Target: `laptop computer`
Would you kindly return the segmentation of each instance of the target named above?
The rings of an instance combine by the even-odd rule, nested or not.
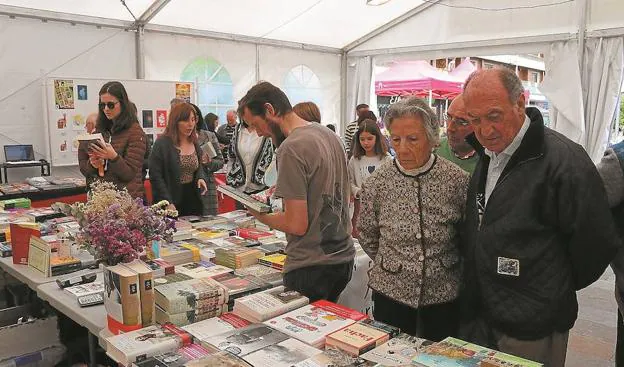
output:
[[[6,163],[14,163],[12,164],[21,163],[38,163],[39,161],[35,160],[33,145],[5,145],[4,148],[5,155],[5,159]]]

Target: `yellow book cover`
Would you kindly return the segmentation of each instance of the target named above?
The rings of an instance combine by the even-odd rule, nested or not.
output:
[[[38,273],[47,278],[50,274],[50,260],[51,250],[49,244],[38,237],[31,236],[29,245],[28,260],[28,267]]]
[[[139,260],[134,261],[123,265],[131,270],[139,276],[139,288],[141,308],[141,317],[143,328],[154,324],[155,320],[155,307],[153,273],[151,269],[146,264]]]
[[[180,245],[180,246],[185,248],[191,250],[193,254],[193,260],[194,262],[198,262],[201,261],[200,253],[200,249],[196,246],[192,244],[188,243],[184,243]]]
[[[141,307],[139,281],[140,276],[121,264],[113,266],[105,267],[103,272],[105,289],[104,296],[105,302],[104,302],[108,315],[119,322],[129,326],[141,325]]]

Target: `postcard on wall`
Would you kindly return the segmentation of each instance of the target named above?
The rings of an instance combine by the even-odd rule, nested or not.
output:
[[[54,84],[55,102],[57,109],[74,109],[74,97],[73,80],[54,80]]]
[[[63,143],[61,143],[59,148],[61,152],[66,152],[67,150],[67,141],[65,140],[64,139]]]
[[[191,84],[189,83],[176,83],[176,98],[182,99],[187,102],[190,103],[191,88]]]
[[[77,90],[78,100],[86,100],[88,99],[88,95],[87,86],[85,85],[77,85]]]
[[[81,114],[77,114],[72,117],[72,129],[76,131],[80,131],[85,129],[85,123],[86,125],[85,117]]]
[[[142,116],[143,128],[153,128],[153,111],[151,110],[143,110],[142,112]]]
[[[167,121],[167,111],[165,110],[158,110],[156,111],[157,121],[157,127],[162,128],[166,127]]]
[[[57,127],[58,129],[62,129],[66,128],[67,124],[66,115],[67,114],[63,113],[62,117],[60,117],[57,121]]]
[[[72,149],[71,147],[72,152],[78,152],[79,150],[80,141],[76,138],[73,139],[72,144]]]

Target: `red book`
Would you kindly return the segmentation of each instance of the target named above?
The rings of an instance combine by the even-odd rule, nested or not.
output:
[[[28,263],[29,248],[31,236],[40,237],[40,227],[38,223],[10,223],[11,240],[13,259],[13,263],[18,264],[27,265]]]
[[[368,319],[368,316],[365,314],[355,310],[332,302],[325,300],[320,300],[312,303],[312,305],[316,306],[340,316],[353,320],[358,321]]]
[[[153,262],[156,263],[165,269],[165,275],[175,274],[175,266],[170,263],[164,260],[160,259],[154,259]]]
[[[253,228],[242,228],[237,231],[237,235],[245,239],[258,241],[262,239],[273,238],[274,234],[273,233],[260,230]]]
[[[251,324],[251,322],[236,315],[236,314],[228,312],[219,316],[220,319],[227,322],[236,328],[240,328],[245,327]]]

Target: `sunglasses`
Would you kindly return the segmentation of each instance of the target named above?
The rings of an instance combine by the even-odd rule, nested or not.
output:
[[[107,103],[102,102],[98,104],[100,105],[99,106],[100,110],[104,110],[106,106],[107,107],[111,110],[114,109],[116,104],[121,103],[119,102],[105,102]]]

